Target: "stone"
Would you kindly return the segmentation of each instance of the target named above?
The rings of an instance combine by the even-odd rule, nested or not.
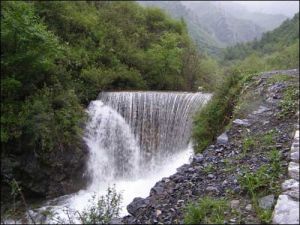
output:
[[[213,192],[217,192],[218,193],[219,192],[218,188],[212,186],[208,186],[206,189],[206,191]]]
[[[273,213],[273,217],[272,220],[273,224],[299,224],[299,202],[297,201],[292,200],[288,195],[280,195],[278,198],[278,200]]]
[[[109,223],[110,224],[124,224],[122,222],[122,218],[112,218]]]
[[[215,176],[212,174],[210,174],[207,176],[209,179],[213,179]]]
[[[298,129],[295,133],[294,139],[295,137],[295,139],[298,138],[299,140],[299,131]]]
[[[136,214],[138,209],[146,207],[148,202],[144,199],[140,197],[135,197],[137,198],[134,198],[132,202],[127,206],[127,210],[131,215],[135,216]]]
[[[290,196],[290,197],[299,201],[299,189],[297,190],[288,190],[282,193],[289,196]]]
[[[217,143],[219,144],[223,144],[224,145],[228,143],[228,137],[226,132],[224,132],[224,133],[220,135],[217,139]]]
[[[194,155],[193,160],[194,162],[198,163],[202,162],[204,158],[202,154],[198,153],[199,154]]]
[[[162,211],[160,210],[156,210],[156,217],[160,217],[158,216],[162,214]]]
[[[299,182],[294,179],[288,179],[290,180],[285,180],[282,184],[281,186],[283,191],[292,190],[296,190],[298,189],[299,191]]]
[[[245,210],[250,211],[252,210],[252,205],[251,204],[247,204],[247,207],[246,205]]]
[[[295,151],[297,152],[291,152],[290,157],[291,161],[295,162],[299,162],[299,151]]]
[[[271,209],[273,205],[275,200],[274,195],[269,195],[264,197],[260,199],[259,200],[259,207],[263,209]]]
[[[291,147],[291,152],[294,153],[295,152],[299,152],[299,146],[297,146],[293,144]]]
[[[240,203],[240,201],[238,200],[232,200],[230,203],[230,207],[233,209],[237,209],[239,207]]]
[[[255,111],[253,111],[253,114],[260,114],[266,111],[269,111],[271,109],[264,106],[260,105],[262,106],[258,106],[260,107]]]
[[[290,162],[288,168],[288,173],[290,177],[299,181],[299,164],[294,162]]]
[[[251,125],[248,119],[236,119],[232,122],[235,124],[243,126],[250,126]]]

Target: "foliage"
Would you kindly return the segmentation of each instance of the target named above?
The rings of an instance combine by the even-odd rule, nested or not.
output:
[[[299,88],[295,86],[290,86],[292,87],[288,87],[285,91],[284,89],[283,98],[282,100],[281,100],[279,105],[281,110],[279,113],[279,117],[282,118],[286,117],[287,116],[291,116],[295,115],[295,114],[299,108]]]
[[[227,202],[226,201],[221,199],[219,200],[208,197],[201,198],[197,203],[193,203],[188,205],[184,216],[184,223],[187,224],[223,224],[225,216],[224,215],[225,210],[227,210],[228,206]]]
[[[219,85],[213,97],[207,105],[195,116],[194,123],[193,135],[195,147],[195,152],[200,152],[204,150],[215,138],[217,134],[221,132],[226,124],[228,123],[241,88],[240,80],[242,76],[238,73],[232,73],[224,78],[222,85]]]

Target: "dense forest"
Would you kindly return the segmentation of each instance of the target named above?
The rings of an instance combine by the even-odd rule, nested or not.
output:
[[[14,179],[19,181],[26,196],[51,197],[73,192],[80,188],[68,181],[79,177],[75,174],[82,169],[85,160],[86,148],[82,142],[83,129],[86,118],[85,109],[90,101],[96,99],[99,92],[107,90],[163,90],[196,91],[200,86],[207,91],[219,91],[216,97],[223,98],[230,92],[230,97],[234,98],[239,91],[231,92],[230,85],[234,86],[238,82],[231,76],[274,69],[294,68],[299,66],[299,13],[292,20],[286,20],[282,25],[273,31],[263,34],[261,39],[225,48],[222,58],[214,58],[198,50],[195,43],[190,39],[185,21],[172,18],[161,9],[150,7],[143,7],[134,2],[82,1],[68,2],[48,1],[50,2],[39,1],[21,2],[6,1],[1,3],[1,177],[1,199],[10,198],[7,194]],[[229,106],[223,106],[232,100],[228,99],[218,101],[221,110],[215,113],[226,114]],[[204,125],[219,129],[224,124],[212,125],[208,123]],[[228,79],[223,84],[219,85],[224,79]],[[197,141],[197,135],[202,135],[200,131],[195,136]]]

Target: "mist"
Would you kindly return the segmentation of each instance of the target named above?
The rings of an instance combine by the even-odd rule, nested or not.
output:
[[[245,8],[249,11],[253,12],[257,12],[271,14],[282,14],[288,17],[293,17],[295,13],[299,12],[299,1],[237,1],[235,2],[239,4],[245,6]]]

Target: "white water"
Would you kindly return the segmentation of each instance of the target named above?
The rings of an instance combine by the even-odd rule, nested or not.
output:
[[[108,92],[99,94],[98,100],[92,101],[87,110],[89,117],[84,138],[89,148],[90,154],[88,164],[88,173],[91,178],[91,183],[86,190],[82,190],[77,193],[59,198],[48,202],[39,211],[50,207],[60,218],[67,219],[67,216],[63,210],[64,207],[80,211],[86,208],[89,204],[88,200],[96,193],[96,196],[105,195],[108,186],[115,185],[117,192],[122,194],[122,216],[127,214],[126,206],[136,197],[147,197],[151,189],[157,181],[176,172],[176,168],[189,161],[192,151],[190,140],[192,117],[210,98],[210,94],[195,93],[141,92]],[[56,221],[46,221],[54,223]]]

